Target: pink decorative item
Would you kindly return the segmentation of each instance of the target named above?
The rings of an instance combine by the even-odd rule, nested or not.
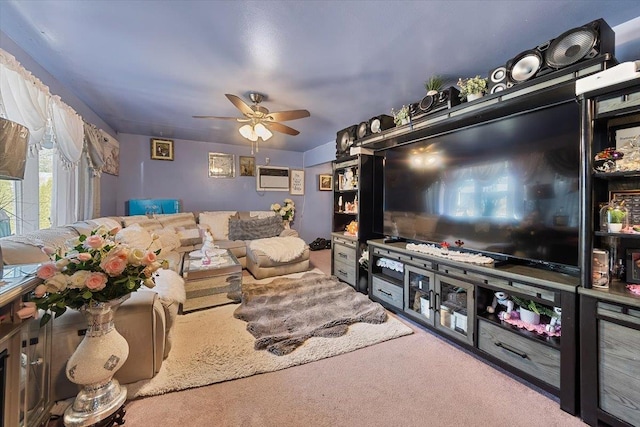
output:
[[[638,295],[640,295],[640,285],[627,285],[626,288],[632,293]]]

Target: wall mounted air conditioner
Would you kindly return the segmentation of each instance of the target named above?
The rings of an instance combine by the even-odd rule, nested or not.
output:
[[[257,191],[289,191],[289,168],[285,167],[263,166],[257,166],[256,177]]]

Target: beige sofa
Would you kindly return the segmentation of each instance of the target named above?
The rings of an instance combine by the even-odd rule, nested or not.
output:
[[[309,248],[305,243],[300,255],[286,261],[273,261],[263,251],[251,249],[253,239],[245,237],[255,236],[259,239],[278,237],[297,236],[297,231],[287,229],[268,212],[248,212],[210,211],[208,212],[158,215],[150,218],[146,216],[104,217],[39,231],[20,236],[11,236],[0,238],[4,265],[38,263],[49,261],[41,247],[63,247],[66,241],[88,233],[98,226],[123,227],[122,235],[133,242],[144,234],[154,233],[159,236],[156,242],[161,248],[159,259],[167,261],[170,269],[180,273],[185,254],[201,247],[204,230],[211,233],[217,246],[230,250],[243,265],[258,279],[309,270]],[[115,376],[123,385],[151,378],[158,372],[171,347],[171,329],[179,311],[179,302],[162,297],[152,290],[135,292],[119,309],[116,318],[116,328],[130,343],[130,354],[128,360]],[[77,387],[67,380],[64,371],[66,362],[82,338],[82,330],[87,329],[83,316],[75,310],[69,310],[53,322],[53,343],[51,371],[53,399],[63,399],[77,394]]]

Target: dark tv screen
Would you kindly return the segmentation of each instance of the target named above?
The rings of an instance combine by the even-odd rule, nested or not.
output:
[[[577,267],[578,261],[579,173],[579,106],[572,102],[491,121],[384,151],[384,234],[417,242],[434,243],[448,242],[454,248],[457,242],[463,242],[462,248],[511,258],[537,262],[543,265]]]

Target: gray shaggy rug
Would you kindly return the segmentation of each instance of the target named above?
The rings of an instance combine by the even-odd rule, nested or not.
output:
[[[298,279],[280,278],[265,284],[242,284],[242,303],[234,312],[235,317],[247,322],[247,329],[256,339],[254,346],[256,350],[265,349],[271,353],[279,356],[289,354],[311,337],[339,337],[346,333],[350,325],[359,322],[378,324],[387,321],[387,313],[381,305],[373,302],[366,296],[357,292],[351,287],[339,281],[337,277],[311,274]]]

